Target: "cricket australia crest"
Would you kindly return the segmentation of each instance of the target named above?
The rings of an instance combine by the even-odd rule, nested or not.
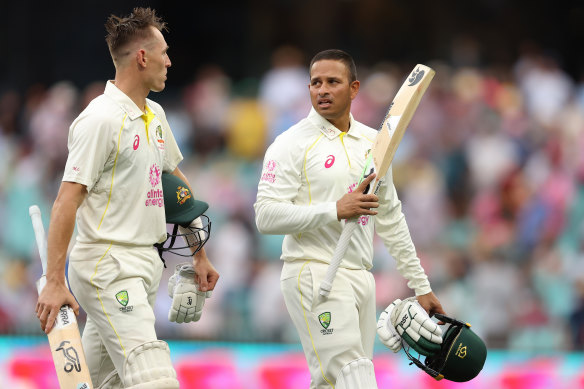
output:
[[[331,312],[323,312],[325,313],[321,313],[318,317],[320,323],[323,328],[320,332],[324,335],[332,334],[334,330],[330,328],[329,327],[331,323],[331,319],[332,317]]]

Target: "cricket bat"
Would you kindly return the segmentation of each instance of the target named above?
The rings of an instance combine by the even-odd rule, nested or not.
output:
[[[54,326],[48,334],[49,343],[59,383],[61,389],[93,389],[82,346],[80,334],[77,323],[75,313],[67,304],[61,307]],[[37,205],[32,205],[29,209],[29,211],[41,260],[43,273],[37,282],[37,288],[39,295],[46,284],[47,250],[47,243],[44,228],[42,222],[40,210]]]
[[[378,190],[380,181],[385,175],[392,161],[398,146],[412,117],[424,94],[435,74],[434,70],[422,64],[417,64],[400,88],[389,107],[387,114],[381,124],[365,166],[359,184],[372,173],[376,173],[375,179],[369,186],[366,194],[376,194]],[[319,293],[324,297],[329,296],[336,273],[341,262],[346,253],[351,237],[357,226],[357,217],[346,221],[326,274],[320,286]]]

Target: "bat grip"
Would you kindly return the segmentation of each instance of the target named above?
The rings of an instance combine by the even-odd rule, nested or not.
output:
[[[345,255],[352,236],[358,224],[356,219],[351,219],[346,221],[345,226],[344,226],[338,243],[335,249],[331,262],[328,267],[325,277],[320,286],[319,293],[324,297],[328,296],[332,288],[332,285],[338,269],[342,260]]]
[[[32,223],[36,241],[42,265],[44,275],[46,273],[47,259],[47,245],[44,228],[39,207],[37,205],[33,205],[29,207],[29,214],[31,218]]]

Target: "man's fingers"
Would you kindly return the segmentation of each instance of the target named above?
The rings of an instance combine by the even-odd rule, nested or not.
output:
[[[379,207],[379,203],[377,202],[362,202],[358,204],[360,205],[359,206],[365,210],[369,210],[372,208],[377,208]],[[376,213],[378,213],[375,211],[370,211]]]
[[[357,189],[357,191],[363,193],[369,184],[374,180],[376,176],[375,172],[364,179],[359,185]]]
[[[56,319],[59,310],[51,310],[49,313],[46,323],[45,328],[45,332],[46,334],[50,333],[51,329],[52,329]]]
[[[207,274],[202,274],[199,276],[198,274],[197,278],[197,282],[199,286],[199,290],[205,292],[208,290],[209,285],[207,279]]]

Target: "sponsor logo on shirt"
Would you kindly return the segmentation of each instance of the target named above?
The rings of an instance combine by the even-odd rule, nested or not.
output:
[[[157,186],[160,182],[161,176],[161,171],[160,167],[156,164],[153,164],[150,168],[149,175],[149,179],[152,186],[153,187]]]
[[[275,160],[270,160],[268,161],[267,161],[264,168],[264,172],[263,172],[260,180],[265,181],[270,183],[274,183],[276,179],[275,171],[277,164]]]
[[[332,167],[333,163],[334,165],[335,160],[335,156],[333,155],[328,155],[324,165],[327,169],[331,167]]]
[[[152,189],[147,192],[145,204],[146,207],[153,206],[164,207],[164,200],[163,193],[162,189]],[[161,169],[157,164],[153,164],[149,170],[149,182],[153,188],[159,185],[161,181]]]

